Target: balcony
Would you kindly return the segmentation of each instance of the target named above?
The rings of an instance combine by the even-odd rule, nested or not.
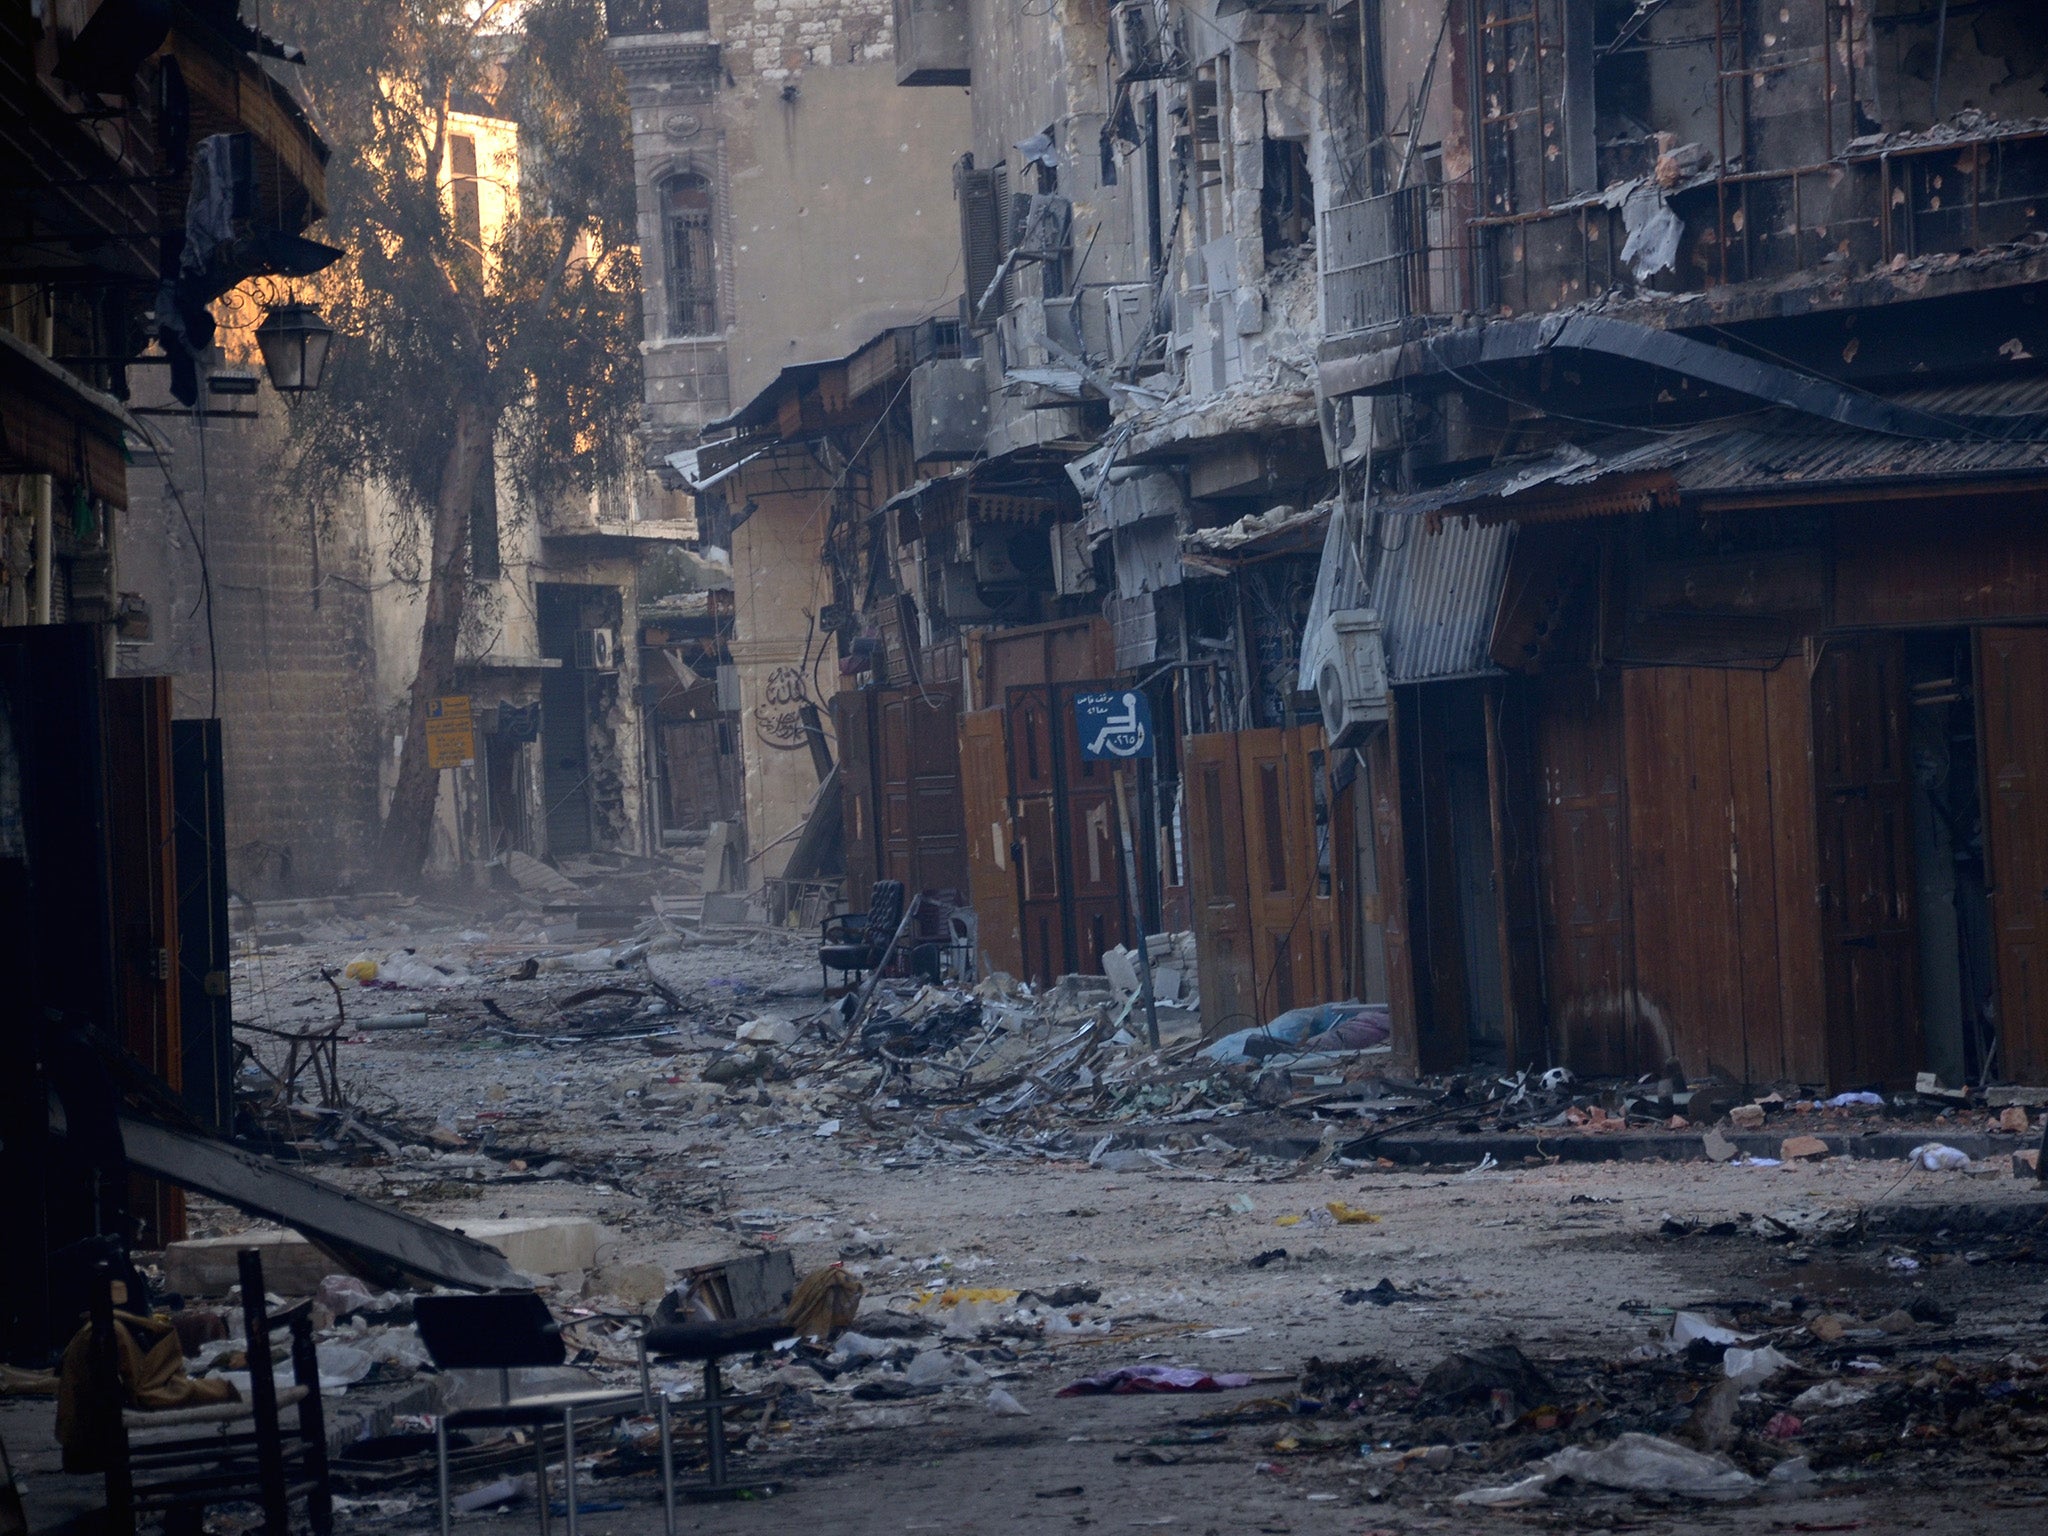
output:
[[[608,35],[615,37],[704,32],[709,30],[708,0],[605,0],[605,12]]]
[[[1452,317],[1471,307],[1468,229],[1473,210],[1471,180],[1467,178],[1447,183],[1428,183],[1330,208],[1320,215],[1318,245],[1324,334],[1331,338],[1391,329],[1414,317]]]

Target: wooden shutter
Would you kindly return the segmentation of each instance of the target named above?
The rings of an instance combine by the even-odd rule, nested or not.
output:
[[[2048,1079],[2048,629],[1988,628],[1980,632],[1978,671],[1987,842],[1999,989],[2000,1041],[1997,1075],[2030,1084]]]
[[[1003,260],[1002,215],[1002,192],[997,181],[1004,176],[1000,168],[993,170],[964,169],[956,172],[961,227],[962,257],[970,325],[977,330],[987,330],[997,306],[991,303],[989,320],[985,323],[977,307]]]

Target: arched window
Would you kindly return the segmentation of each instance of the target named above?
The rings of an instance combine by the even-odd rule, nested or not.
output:
[[[672,336],[706,336],[718,332],[718,274],[714,234],[714,207],[710,180],[700,173],[686,172],[667,177],[659,186],[664,229],[668,334]]]

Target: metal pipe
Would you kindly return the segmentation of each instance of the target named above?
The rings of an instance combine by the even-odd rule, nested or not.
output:
[[[1945,51],[1946,27],[1950,0],[1939,0],[1935,54],[1933,66],[1931,109],[1931,121],[1938,124],[1941,118],[1941,100]]]

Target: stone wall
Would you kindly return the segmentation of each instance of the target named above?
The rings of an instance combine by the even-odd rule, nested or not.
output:
[[[162,444],[161,454],[140,454],[130,471],[131,507],[116,526],[118,586],[145,595],[151,608],[152,640],[120,646],[117,665],[123,675],[173,675],[178,716],[222,718],[230,883],[245,898],[329,892],[349,886],[366,870],[378,823],[376,788],[379,740],[370,699],[369,606],[359,570],[352,508],[318,530],[307,507],[281,497],[273,475],[285,433],[284,403],[266,389],[248,401],[260,413],[258,421],[146,417]],[[201,550],[211,587],[212,647],[218,658],[217,702],[211,667]],[[155,382],[136,369],[138,404]]]

